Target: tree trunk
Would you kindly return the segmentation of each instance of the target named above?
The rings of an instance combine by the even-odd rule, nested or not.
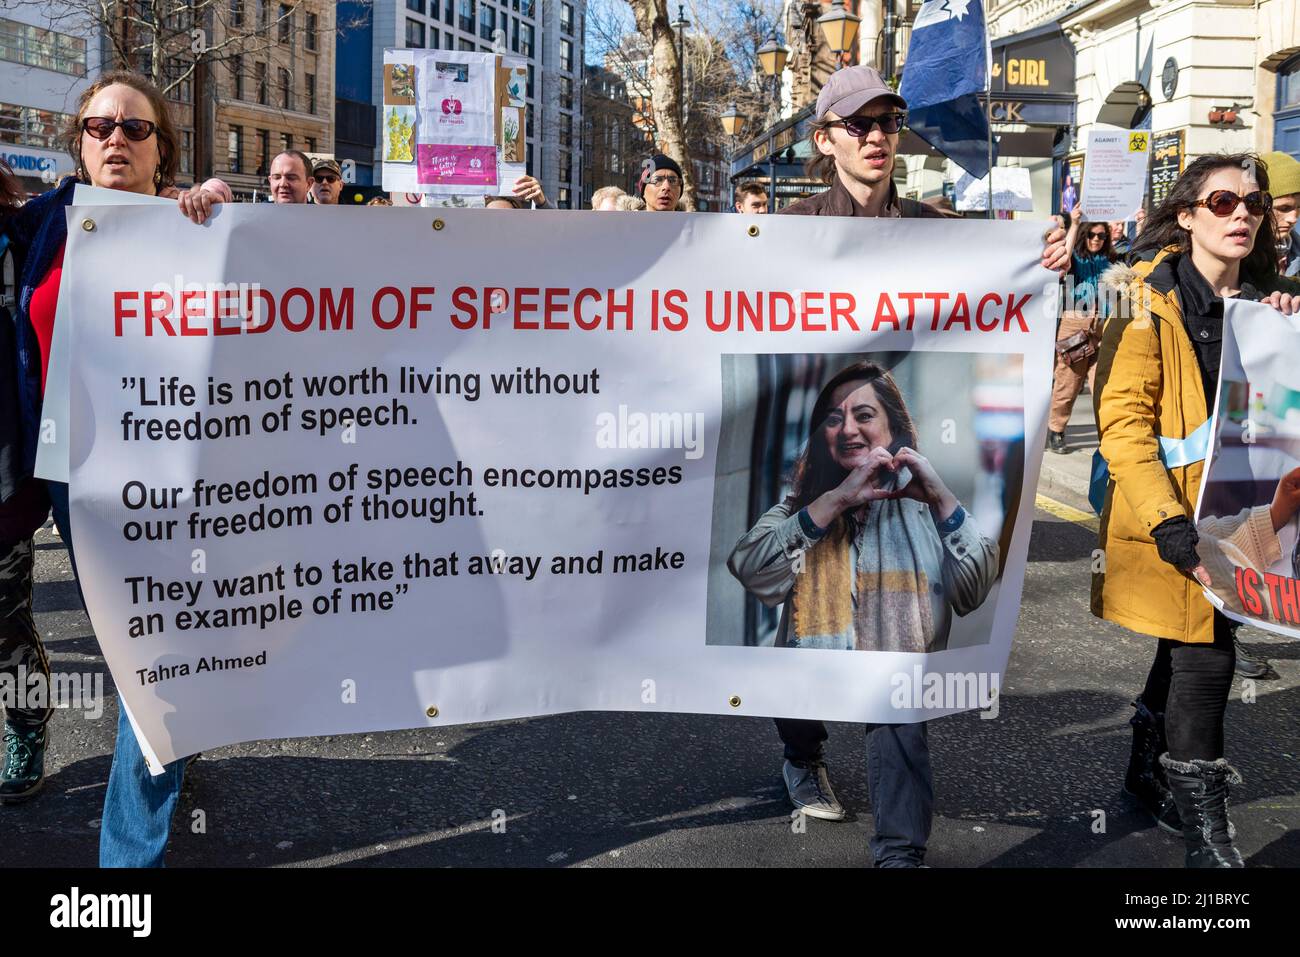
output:
[[[650,77],[651,99],[660,150],[677,161],[681,165],[683,182],[682,201],[687,211],[696,209],[696,188],[693,166],[688,150],[678,93],[683,68],[678,56],[676,34],[670,26],[666,0],[627,0],[634,13],[638,31],[651,48],[652,62]]]

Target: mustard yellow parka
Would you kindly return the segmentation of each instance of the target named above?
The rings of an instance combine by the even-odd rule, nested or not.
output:
[[[1120,308],[1106,323],[1099,352],[1094,401],[1102,453],[1111,471],[1100,527],[1101,558],[1093,575],[1091,603],[1093,614],[1147,635],[1193,643],[1213,642],[1213,609],[1197,582],[1160,559],[1151,531],[1168,518],[1180,515],[1193,517],[1205,462],[1167,469],[1159,458],[1159,437],[1183,439],[1205,422],[1209,409],[1197,358],[1185,326],[1176,292],[1172,256],[1177,256],[1177,247],[1168,247],[1152,260],[1109,269],[1101,281],[1122,294]]]

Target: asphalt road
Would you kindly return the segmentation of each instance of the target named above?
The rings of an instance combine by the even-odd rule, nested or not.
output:
[[[442,729],[254,743],[206,752],[189,772],[169,851],[169,866],[624,866],[765,865],[868,866],[871,819],[861,727],[832,724],[828,753],[833,783],[854,818],[845,823],[792,822],[780,778],[780,746],[766,719],[620,713],[582,714]],[[932,866],[1182,867],[1181,841],[1147,825],[1120,791],[1129,743],[1128,717],[1153,653],[1153,642],[1093,618],[1087,609],[1088,566],[1096,536],[1070,508],[1086,507],[1081,497],[1058,484],[1036,513],[1019,627],[995,720],[968,713],[931,723],[937,806],[929,858]],[[1257,684],[1255,701],[1246,703],[1238,680],[1227,713],[1227,756],[1246,779],[1232,797],[1239,845],[1252,866],[1300,865],[1300,740],[1296,733],[1300,643],[1245,630],[1245,645],[1272,658],[1281,679]],[[26,805],[0,807],[0,866],[95,866],[100,815],[117,717],[111,693],[98,719],[63,709],[53,719],[46,789]],[[37,620],[57,670],[106,673],[87,619],[79,606],[65,549],[48,529],[38,534]]]

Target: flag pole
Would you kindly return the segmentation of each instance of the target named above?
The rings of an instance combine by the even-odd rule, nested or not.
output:
[[[985,94],[986,114],[988,118],[987,125],[988,134],[987,143],[988,183],[988,193],[987,212],[989,220],[994,218],[993,153],[993,140],[991,110],[991,88]]]

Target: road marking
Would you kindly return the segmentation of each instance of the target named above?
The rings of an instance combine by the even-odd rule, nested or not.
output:
[[[1059,502],[1041,493],[1036,493],[1036,507],[1060,519],[1083,526],[1095,532],[1099,531],[1099,519],[1095,514],[1078,509],[1064,503]]]

